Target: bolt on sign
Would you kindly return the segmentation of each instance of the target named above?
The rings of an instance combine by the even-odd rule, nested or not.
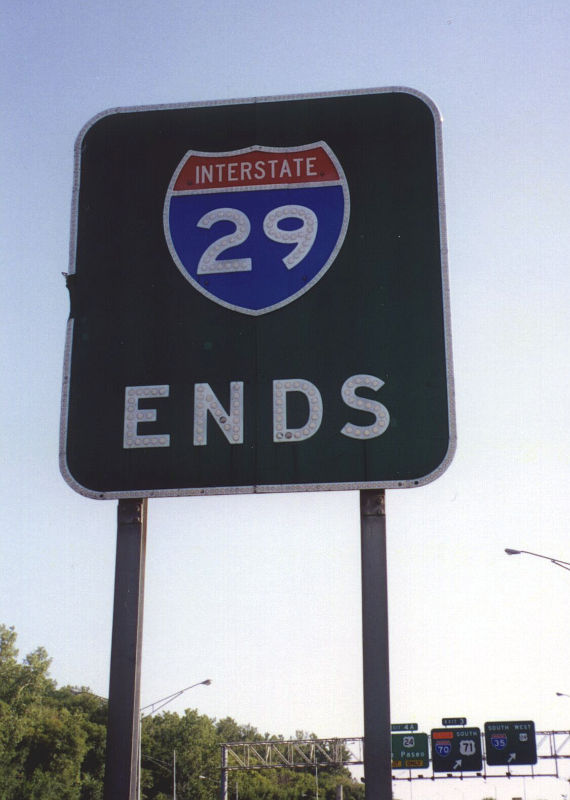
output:
[[[467,723],[467,719],[464,717],[456,717],[452,718],[442,718],[442,725],[447,726],[465,726]]]
[[[65,356],[62,408],[61,467],[65,479],[81,494],[101,498],[328,489],[410,487],[431,481],[447,469],[455,444],[442,175],[440,119],[433,102],[411,89],[377,90],[112,110],[87,123],[77,140],[70,269],[67,278],[71,304]]]

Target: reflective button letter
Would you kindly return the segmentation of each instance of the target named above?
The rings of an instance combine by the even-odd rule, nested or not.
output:
[[[243,382],[230,382],[230,412],[226,411],[221,404],[208,383],[201,383],[195,384],[194,397],[194,445],[207,445],[207,425],[208,411],[212,415],[223,433],[230,444],[243,444]]]
[[[347,379],[343,385],[341,392],[343,401],[350,407],[372,414],[376,418],[373,423],[365,426],[348,423],[342,428],[341,433],[348,437],[359,439],[375,438],[385,432],[389,424],[390,418],[389,412],[384,405],[378,402],[356,395],[356,389],[361,388],[369,388],[377,392],[385,383],[375,376],[363,374],[364,375],[355,375]]]
[[[311,382],[301,379],[273,380],[273,442],[301,441],[309,438],[314,435],[322,423],[323,408],[321,395],[317,387]],[[309,412],[307,420],[301,428],[288,428],[287,423],[287,392],[299,392],[305,395],[309,404]]]
[[[165,434],[138,435],[138,424],[145,422],[155,422],[157,418],[157,412],[155,408],[139,409],[139,400],[144,399],[169,397],[169,385],[150,385],[148,386],[130,386],[125,388],[124,434],[123,445],[125,449],[135,448],[170,447],[170,436]]]

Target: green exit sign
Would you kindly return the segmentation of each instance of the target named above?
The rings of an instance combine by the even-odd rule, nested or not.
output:
[[[410,732],[406,733],[392,733],[391,737],[392,757],[392,769],[416,769],[427,768],[429,764],[428,741],[428,735],[424,733]]]

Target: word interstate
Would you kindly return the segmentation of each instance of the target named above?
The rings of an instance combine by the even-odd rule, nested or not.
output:
[[[315,167],[316,157],[298,157],[290,159],[259,159],[254,162],[250,161],[220,161],[216,164],[200,165],[195,165],[195,185],[205,185],[225,182],[242,182],[258,180],[295,177],[302,179],[317,177],[318,173]]]
[[[273,381],[273,441],[277,443],[298,442],[312,437],[318,430],[322,422],[324,410],[321,393],[314,383],[303,379],[281,379]],[[229,409],[225,408],[208,383],[194,383],[193,445],[202,446],[207,444],[208,414],[214,419],[230,445],[244,444],[244,385],[243,381],[231,381],[229,396]],[[125,386],[124,426],[123,447],[127,449],[138,448],[170,447],[170,437],[169,433],[147,434],[139,431],[139,424],[157,422],[157,408],[140,407],[140,400],[164,399],[170,397],[170,385]],[[374,420],[366,425],[347,422],[340,431],[341,435],[360,440],[372,439],[384,433],[389,426],[390,416],[385,406],[378,401],[359,396],[355,391],[364,388],[377,392],[385,383],[373,375],[360,374],[349,377],[343,384],[341,390],[342,401],[349,407],[368,413]],[[305,396],[307,403],[307,415],[304,424],[298,427],[288,426],[287,397],[290,393],[298,393]]]
[[[323,181],[340,181],[339,170],[324,143],[319,143],[314,146],[308,146],[293,151],[278,149],[268,151],[264,148],[249,148],[244,152],[236,151],[224,154],[213,154],[190,152],[175,175],[173,190],[177,192],[189,193],[234,186],[258,186],[279,183],[285,185],[319,183]]]

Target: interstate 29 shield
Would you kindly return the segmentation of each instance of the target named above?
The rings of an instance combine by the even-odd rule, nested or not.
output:
[[[310,289],[328,270],[342,246],[349,220],[349,193],[346,178],[337,157],[324,141],[289,148],[255,146],[217,154],[189,150],[175,170],[166,195],[164,214],[165,235],[172,258],[185,278],[202,294],[223,306],[248,315],[260,315],[277,309],[295,300]]]

